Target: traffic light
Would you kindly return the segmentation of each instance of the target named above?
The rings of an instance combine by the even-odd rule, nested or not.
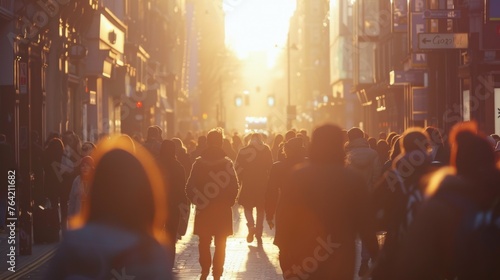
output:
[[[142,121],[144,117],[144,113],[143,104],[141,101],[136,101],[135,106],[136,106],[135,115],[135,119],[138,121]]]

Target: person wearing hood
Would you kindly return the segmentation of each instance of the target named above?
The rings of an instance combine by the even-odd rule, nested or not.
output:
[[[193,164],[191,172],[186,185],[186,193],[188,198],[196,207],[196,211],[194,225],[194,234],[199,236],[199,260],[201,268],[201,279],[207,279],[211,266],[214,279],[221,279],[224,269],[226,242],[227,237],[233,234],[232,206],[234,205],[239,189],[238,178],[232,162],[225,154],[222,148],[223,140],[223,132],[222,128],[217,128],[210,131],[207,136],[207,147]],[[215,249],[213,259],[209,248],[214,237]]]
[[[259,246],[262,246],[262,237],[265,212],[265,197],[269,175],[273,162],[272,153],[269,147],[263,143],[260,134],[256,133],[251,135],[249,144],[240,150],[236,158],[235,168],[242,185],[241,193],[237,202],[243,206],[248,229],[247,242],[251,243],[255,237]],[[253,208],[256,208],[257,216],[255,221],[253,214]]]
[[[372,190],[376,182],[379,178],[381,174],[381,166],[378,158],[378,154],[375,150],[371,149],[368,142],[364,137],[364,133],[360,128],[354,127],[347,132],[348,140],[345,147],[346,157],[346,166],[354,170],[360,174],[364,180],[368,191]],[[360,275],[364,275],[368,269],[368,263],[370,259],[370,256],[366,247],[362,245],[362,250],[361,263],[358,274]]]

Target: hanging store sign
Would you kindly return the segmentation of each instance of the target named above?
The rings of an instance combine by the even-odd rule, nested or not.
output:
[[[427,10],[423,12],[423,17],[427,19],[456,19],[461,18],[461,10]]]
[[[412,87],[412,110],[413,120],[420,121],[427,119],[428,109],[428,88],[424,87]]]
[[[418,50],[418,34],[425,32],[426,28],[426,21],[423,17],[423,13],[419,12],[413,12],[415,13],[411,13],[411,34],[410,38],[411,40],[410,44],[412,52],[414,52]]]
[[[418,35],[418,48],[421,49],[464,49],[468,48],[468,33],[422,33]]]
[[[407,0],[396,0],[392,1],[392,31],[396,33],[407,33],[408,31],[408,4]]]

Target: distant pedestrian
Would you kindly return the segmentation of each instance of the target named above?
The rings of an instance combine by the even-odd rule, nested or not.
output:
[[[250,243],[256,238],[259,246],[262,246],[262,237],[265,214],[265,197],[269,175],[273,163],[272,154],[270,148],[263,142],[260,134],[256,133],[251,135],[249,144],[240,150],[237,156],[235,166],[241,185],[241,190],[238,203],[243,206],[248,229],[247,242]],[[256,211],[256,219],[254,219],[253,211],[255,207]]]
[[[344,166],[343,136],[340,128],[334,125],[323,125],[313,132],[310,148],[310,162],[292,173],[288,180],[292,193],[291,205],[288,209],[290,215],[294,220],[293,227],[288,228],[287,234],[294,245],[287,256],[292,267],[283,272],[284,279],[353,279],[356,252],[355,241],[358,234],[371,254],[376,257],[378,249],[375,232],[371,226],[368,204],[368,190],[366,186],[366,181],[353,170]]]
[[[273,142],[271,148],[272,153],[273,157],[273,161],[276,162],[278,161],[278,153],[280,150],[280,146],[284,140],[284,139],[283,135],[279,134],[276,134],[273,140]]]
[[[223,149],[227,156],[228,157],[233,161],[235,161],[237,154],[233,149],[231,144],[229,140],[230,139],[224,138],[223,141]]]
[[[220,279],[223,273],[224,269],[226,242],[227,237],[233,234],[232,206],[234,205],[238,192],[239,188],[237,176],[232,161],[227,157],[222,149],[223,135],[223,131],[220,127],[210,131],[207,136],[207,146],[193,164],[191,173],[186,186],[186,193],[191,202],[196,205],[196,213],[194,227],[194,234],[199,236],[199,260],[201,267],[201,279],[207,279],[211,266],[214,279]],[[214,237],[215,249],[213,260],[209,248]]]
[[[191,156],[191,161],[194,162],[204,151],[207,147],[207,137],[204,135],[202,135],[198,137],[198,139],[197,144],[195,150],[191,153],[190,158]]]
[[[381,166],[379,161],[377,152],[370,147],[366,139],[364,138],[365,134],[360,128],[354,127],[347,132],[348,136],[348,141],[345,147],[346,153],[346,163],[347,167],[351,168],[360,174],[364,180],[367,191],[371,191],[376,183],[379,179],[381,174]],[[362,250],[361,263],[358,275],[363,275],[369,270],[369,261],[371,257],[368,252],[368,249],[362,245]]]
[[[68,207],[68,216],[69,218],[80,213],[82,206],[88,198],[88,193],[89,195],[91,181],[95,165],[94,166],[94,161],[91,156],[86,156],[82,158],[79,167],[80,172],[78,176],[74,179],[71,190],[69,198]]]
[[[449,165],[450,153],[449,147],[443,140],[440,132],[436,127],[428,126],[425,130],[429,136],[431,152],[430,153],[431,159],[435,165],[440,166]]]
[[[242,140],[238,134],[239,133],[234,133],[232,137],[232,147],[236,154],[237,153],[239,152],[239,151],[243,146]]]
[[[144,143],[144,146],[151,154],[155,159],[159,159],[160,153],[161,143],[161,139],[160,130],[155,126],[149,126],[147,130],[147,134],[146,139]]]
[[[162,178],[155,161],[141,145],[132,146],[122,137],[113,137],[99,145],[95,156],[96,166],[95,173],[88,199],[79,215],[72,219],[72,226],[77,229],[68,231],[53,259],[45,279],[111,279],[115,278],[130,279],[173,279],[166,265],[169,261],[165,245],[166,241],[163,230],[167,210],[165,200]]]

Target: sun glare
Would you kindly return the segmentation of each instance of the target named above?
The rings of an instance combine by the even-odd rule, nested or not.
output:
[[[224,0],[225,26],[226,45],[237,54],[240,59],[244,59],[252,52],[266,52],[269,66],[273,65],[279,53],[282,52],[286,42],[290,18],[295,10],[296,5],[294,0]]]

